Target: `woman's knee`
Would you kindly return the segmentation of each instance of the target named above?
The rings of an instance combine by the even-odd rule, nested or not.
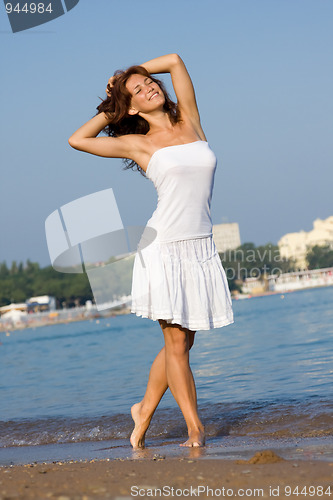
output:
[[[185,355],[189,351],[190,345],[188,337],[186,332],[179,329],[175,327],[166,327],[162,328],[164,336],[165,344],[166,349],[168,353],[179,356]]]
[[[182,355],[187,354],[193,345],[194,341],[195,332],[174,324],[169,324],[164,320],[159,320],[164,336],[166,348],[171,352],[175,354]]]
[[[166,331],[165,338],[165,342],[166,348],[168,352],[174,354],[172,355],[182,356],[187,354],[189,350],[189,345],[187,337],[186,339],[186,334],[174,335],[174,331],[170,334],[169,335]]]

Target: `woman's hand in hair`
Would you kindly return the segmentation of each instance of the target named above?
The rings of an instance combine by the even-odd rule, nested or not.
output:
[[[113,89],[115,78],[117,77],[113,76],[109,78],[108,83],[106,89],[106,93],[110,98],[112,91],[112,87]]]

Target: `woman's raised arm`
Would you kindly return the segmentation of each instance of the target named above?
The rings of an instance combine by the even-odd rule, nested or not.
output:
[[[127,136],[115,137],[96,137],[108,124],[109,120],[107,116],[104,112],[101,112],[88,121],[72,134],[68,141],[71,147],[75,149],[99,156],[105,157],[122,158],[132,157],[130,148],[133,141],[128,140]]]
[[[185,114],[192,120],[201,122],[200,121],[199,113],[196,101],[194,88],[191,79],[184,63],[180,56],[177,54],[168,54],[151,60],[141,64],[150,74],[166,73],[170,73],[174,90],[176,95],[180,112]]]

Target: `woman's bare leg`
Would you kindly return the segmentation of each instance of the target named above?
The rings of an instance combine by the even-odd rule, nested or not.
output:
[[[168,387],[166,372],[165,351],[165,345],[156,357],[151,367],[145,395],[142,401],[133,405],[131,409],[131,413],[135,424],[135,427],[131,435],[130,441],[134,449],[135,448],[143,448],[145,441],[145,435],[153,415],[163,395],[166,391]],[[194,342],[194,338],[195,332],[188,331],[189,333],[189,349],[191,348]]]
[[[153,415],[158,404],[168,387],[165,370],[165,347],[163,347],[156,357],[151,367],[145,395],[141,402],[134,404],[131,409],[132,418],[134,419],[135,426],[130,438],[131,445],[135,448],[143,448],[145,443],[145,435]]]
[[[193,375],[189,363],[189,330],[183,328],[179,326],[168,324],[164,321],[161,325],[165,340],[165,352],[166,374],[168,385],[172,393],[182,412],[187,425],[189,438],[182,446],[194,447],[195,446],[203,446],[205,441],[204,432],[204,428],[198,416],[196,390]]]

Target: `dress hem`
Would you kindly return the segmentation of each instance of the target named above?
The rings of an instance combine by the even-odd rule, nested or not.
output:
[[[201,322],[194,320],[190,322],[183,321],[181,318],[176,318],[174,317],[170,318],[170,314],[164,313],[155,313],[153,314],[147,311],[131,310],[131,313],[139,317],[150,319],[154,321],[160,320],[164,320],[172,324],[176,324],[188,329],[193,330],[210,330],[216,328],[220,328],[234,323],[234,319],[226,317],[212,320],[208,319],[209,320]]]

